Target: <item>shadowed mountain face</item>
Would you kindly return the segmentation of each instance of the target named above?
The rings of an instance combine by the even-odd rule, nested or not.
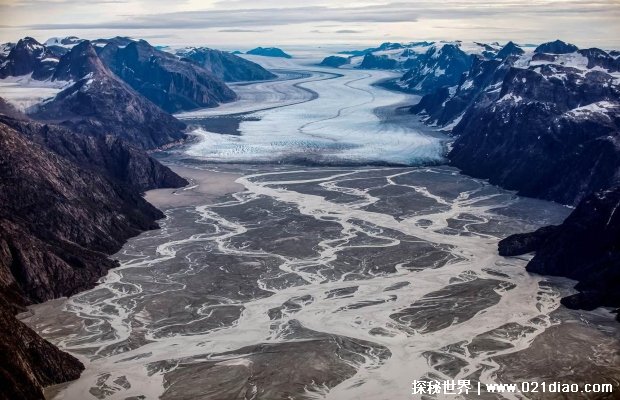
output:
[[[140,192],[160,187],[179,187],[188,183],[144,152],[132,146],[127,142],[113,135],[100,136],[96,135],[91,136],[72,132],[65,128],[56,125],[42,124],[37,122],[8,117],[0,115],[0,122],[12,127],[30,140],[37,143],[53,152],[85,169],[94,170],[112,178],[130,187],[134,190]]]
[[[191,61],[207,70],[217,78],[227,82],[249,81],[274,79],[277,76],[255,63],[228,52],[203,47],[201,48],[192,48],[183,50],[177,53],[181,57]]]
[[[0,67],[0,80],[10,76],[19,76],[32,74],[33,79],[44,80],[50,78],[54,72],[58,62],[59,56],[51,50],[42,45],[34,39],[30,37],[26,37],[17,42],[14,46],[5,46],[6,56],[0,58],[2,64]]]
[[[2,388],[0,399],[5,400],[13,399],[34,400],[43,399],[42,387],[77,379],[84,367],[76,358],[59,350],[49,342],[39,337],[36,333],[14,317],[11,308],[4,298],[0,296],[0,350],[2,356],[0,360],[0,384]]]
[[[60,60],[59,67],[54,75],[54,79],[75,81],[75,83],[62,91],[52,99],[41,104],[32,116],[41,120],[57,122],[85,134],[112,134],[143,148],[154,148],[184,138],[183,130],[185,125],[142,96],[106,68],[99,58],[90,42],[84,41],[74,47]]]
[[[214,74],[202,67],[155,48],[144,40],[130,42],[127,46],[121,47],[114,43],[108,43],[99,54],[101,58],[108,68],[137,91],[167,112],[174,112],[204,107],[214,107],[220,103],[234,100],[236,95],[223,81]],[[230,65],[235,63],[229,59]],[[223,67],[219,66],[220,72]]]
[[[118,264],[106,257],[119,249],[126,239],[146,229],[157,228],[155,221],[164,215],[145,201],[140,194],[143,190],[159,187],[177,187],[188,183],[143,152],[114,136],[85,135],[71,132],[62,127],[31,122],[13,111],[14,119],[0,114],[0,239],[0,345],[3,355],[0,368],[1,399],[43,399],[41,387],[77,379],[84,368],[80,362],[42,339],[12,315],[26,305],[62,296],[69,296],[95,285],[98,279]],[[2,112],[10,111],[10,107],[4,106]]]
[[[576,287],[580,293],[562,299],[563,304],[573,308],[593,309],[600,306],[620,307],[620,293],[617,289],[620,285],[620,210],[620,186],[587,197],[561,225],[542,228],[534,232],[510,236],[499,243],[500,254],[510,256],[536,251],[536,255],[527,265],[527,271],[543,274],[563,276],[580,281]],[[620,314],[616,317],[620,321]]]
[[[586,49],[564,54],[538,53],[525,53],[512,43],[508,43],[498,54],[497,58],[490,60],[475,58],[471,68],[458,84],[431,92],[412,108],[412,112],[423,115],[426,122],[446,126],[456,138],[453,149],[448,156],[453,164],[469,174],[489,179],[494,183],[517,190],[524,195],[544,198],[575,205],[586,195],[612,186],[617,179],[620,160],[617,143],[620,129],[620,89],[614,75],[620,66],[617,59],[599,49]],[[561,46],[555,42],[541,45],[539,49],[549,48],[555,51],[572,49],[571,45]]]
[[[117,251],[125,240],[143,230],[157,227],[155,220],[163,216],[160,212],[142,199],[137,190],[109,178],[100,172],[81,168],[76,164],[27,139],[24,135],[2,123],[1,128],[2,138],[1,205],[1,219],[3,258],[1,263],[4,267],[3,276],[11,278],[3,284],[3,291],[11,291],[24,298],[24,302],[34,301],[38,302],[57,297],[69,295],[94,285],[97,279],[116,264],[103,254]],[[76,143],[74,149],[80,146]]]

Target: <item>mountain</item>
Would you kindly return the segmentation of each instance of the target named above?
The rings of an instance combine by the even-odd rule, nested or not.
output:
[[[266,48],[258,47],[246,52],[246,54],[252,55],[256,55],[270,57],[277,57],[289,59],[293,57],[291,56],[280,49],[273,47]]]
[[[429,48],[427,52],[416,60],[409,71],[401,78],[403,85],[416,92],[427,92],[442,86],[453,86],[459,82],[463,73],[467,72],[471,66],[473,57],[466,53],[456,44],[444,44],[440,46],[435,45]]]
[[[523,195],[553,200],[567,204],[576,204],[586,195],[612,186],[617,179],[620,153],[618,149],[620,122],[620,87],[614,75],[618,69],[618,61],[600,49],[585,49],[565,54],[523,53],[510,43],[497,54],[510,54],[501,60],[497,58],[490,60],[475,58],[470,69],[457,85],[437,89],[423,97],[418,105],[411,108],[413,112],[424,116],[425,121],[446,127],[456,139],[448,156],[453,164],[468,174],[489,179],[492,183],[516,190]]]
[[[120,45],[110,41],[98,54],[105,66],[135,90],[166,111],[172,113],[177,111],[216,106],[221,103],[234,100],[236,95],[224,82],[209,71],[193,63],[166,52],[157,49],[144,40],[130,42],[126,45]]]
[[[509,67],[500,85],[494,93],[485,92],[464,114],[452,132],[457,138],[449,155],[451,162],[468,174],[489,179],[492,183],[516,190],[523,195],[548,199],[567,204],[576,204],[586,195],[613,185],[620,176],[620,87],[612,74],[598,68],[587,68],[588,59],[576,52],[543,64],[534,60],[528,68]],[[568,64],[578,56],[582,67]],[[486,102],[479,101],[484,97]]]
[[[344,65],[349,64],[350,61],[349,58],[342,57],[336,56],[328,56],[323,59],[319,65],[324,66],[330,67],[337,68]]]
[[[526,267],[528,271],[541,274],[567,277],[579,281],[575,288],[580,292],[562,299],[562,303],[571,308],[578,308],[590,310],[602,306],[620,308],[620,232],[620,187],[616,187],[588,195],[561,225],[542,228],[534,232],[510,236],[499,243],[500,255],[511,256],[519,255],[535,251],[535,255]],[[616,317],[620,322],[620,313]]]
[[[31,113],[32,117],[43,121],[61,123],[67,127],[85,134],[112,134],[143,148],[154,148],[184,138],[184,124],[162,110],[141,95],[115,75],[103,64],[90,41],[83,41],[75,46],[61,58],[52,80],[67,80],[75,82],[52,98],[40,104],[36,110]]]
[[[449,129],[453,128],[461,119],[465,110],[477,103],[484,103],[488,97],[494,98],[497,88],[501,85],[507,71],[512,66],[516,59],[515,54],[519,54],[520,48],[515,46],[510,42],[492,59],[486,59],[479,55],[472,56],[472,63],[470,69],[461,78],[458,83],[452,86],[442,86],[424,95],[418,104],[411,107],[411,112],[423,116],[423,121],[427,123],[445,127]]]
[[[544,43],[538,46],[534,51],[534,53],[560,54],[564,54],[573,53],[577,51],[578,47],[572,44],[566,43],[560,40],[556,40],[556,41]]]
[[[19,399],[26,400],[40,400],[44,399],[42,387],[58,384],[77,379],[84,367],[76,358],[59,350],[50,343],[40,337],[32,330],[15,318],[10,306],[3,297],[0,297],[0,348],[1,355],[0,362],[0,384],[2,388],[0,399],[5,400]]]
[[[11,294],[7,298],[22,298],[21,303],[38,302],[61,296],[67,296],[93,286],[99,277],[116,264],[105,256],[117,251],[126,239],[144,230],[157,227],[155,220],[164,216],[141,197],[139,189],[119,180],[84,162],[85,168],[44,147],[2,122],[0,128],[2,148],[0,178],[0,235],[3,249],[7,249],[0,264],[5,267],[0,275],[13,278],[3,282],[1,291]],[[69,142],[67,146],[75,146],[66,151],[77,149],[80,145]],[[65,140],[73,140],[72,135]]]
[[[369,53],[364,56],[363,60],[359,66],[359,68],[366,69],[392,69],[397,67],[397,61],[391,58],[386,55],[376,55]]]
[[[59,60],[58,55],[51,51],[31,37],[27,37],[20,40],[12,47],[5,45],[3,51],[8,52],[0,65],[0,80],[10,76],[21,76],[31,74],[33,79],[40,80],[44,80],[51,77],[56,67]]]
[[[377,47],[362,50],[342,51],[337,54],[348,54],[348,64],[354,67],[364,69],[406,70],[406,73],[397,84],[401,90],[408,91],[418,94],[425,94],[446,85],[454,85],[458,83],[463,73],[467,72],[474,56],[486,60],[496,58],[500,48],[496,43],[490,44],[475,42],[454,41],[450,42],[423,42],[397,43],[386,42]],[[330,61],[336,68],[339,61],[335,59]]]
[[[0,114],[0,250],[0,344],[3,356],[0,362],[0,383],[3,388],[0,398],[43,399],[42,387],[78,378],[84,367],[79,361],[42,339],[13,316],[26,305],[76,293],[94,286],[100,277],[118,264],[106,256],[119,250],[125,240],[145,230],[157,227],[156,221],[164,215],[144,200],[140,193],[151,188],[184,186],[187,182],[140,150],[136,149],[114,136],[90,136],[72,132],[62,127],[33,122],[13,110],[13,117]],[[4,105],[2,111],[11,107]]]
[[[524,54],[524,50],[522,48],[511,41],[510,41],[496,54],[495,58],[500,60],[504,60],[512,56],[519,56],[523,54]]]
[[[139,192],[161,187],[180,187],[186,185],[186,181],[152,158],[145,152],[132,146],[127,142],[114,135],[85,135],[73,132],[60,126],[40,123],[15,116],[10,116],[0,114],[0,122],[18,131],[21,135],[85,169],[99,172],[129,187],[133,190]]]
[[[570,307],[590,309],[600,306],[620,307],[620,217],[616,211],[620,205],[620,83],[616,77],[620,66],[617,58],[599,48],[580,49],[560,41],[542,44],[529,53],[510,41],[493,59],[475,57],[469,70],[457,84],[436,89],[427,93],[411,111],[422,116],[424,121],[441,126],[455,137],[448,159],[466,174],[487,179],[492,183],[514,190],[523,195],[552,200],[578,206],[561,225],[541,228],[536,232],[512,235],[499,243],[499,253],[506,256],[537,252],[526,268],[531,272],[568,277],[580,281],[576,287],[581,293],[563,299],[562,303]]]
[[[177,55],[196,64],[205,69],[218,78],[226,82],[253,81],[275,79],[277,76],[255,63],[231,53],[203,47],[198,48],[190,48],[179,51]]]

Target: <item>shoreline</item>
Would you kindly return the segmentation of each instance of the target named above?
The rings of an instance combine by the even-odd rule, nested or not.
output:
[[[243,175],[230,172],[225,172],[196,168],[175,164],[166,165],[175,173],[189,181],[187,186],[180,188],[173,188],[155,189],[145,192],[144,199],[163,212],[171,208],[195,206],[206,204],[212,204],[218,198],[224,195],[246,190],[243,185],[236,183],[236,180]]]

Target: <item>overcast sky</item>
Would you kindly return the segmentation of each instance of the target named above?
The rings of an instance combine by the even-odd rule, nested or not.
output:
[[[333,1],[319,0],[287,1],[265,0],[197,0],[177,1],[161,0],[139,1],[111,0],[0,0],[0,42],[13,41],[27,35],[43,41],[50,37],[73,35],[90,39],[120,35],[141,38],[158,45],[204,45],[229,49],[245,49],[258,45],[292,46],[299,45],[331,45],[354,46],[373,45],[386,41],[448,40],[515,41],[522,43],[538,43],[559,38],[584,46],[597,46],[607,48],[620,48],[620,0],[579,1],[551,0],[472,0],[399,1],[379,0]]]

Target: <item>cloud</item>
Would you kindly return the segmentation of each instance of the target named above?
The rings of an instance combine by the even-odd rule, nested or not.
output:
[[[233,33],[237,33],[264,32],[269,32],[272,30],[266,29],[262,30],[244,29],[237,29],[231,28],[229,29],[222,29],[217,31],[220,32]]]
[[[367,32],[366,30],[358,30],[344,29],[340,29],[342,30],[337,30],[333,33],[344,34],[362,33]]]
[[[331,42],[346,40],[358,43],[375,41],[387,33],[407,40],[424,39],[439,40],[443,39],[539,41],[559,37],[579,43],[620,45],[620,0],[338,0],[305,0],[301,2],[284,2],[278,0],[182,0],[175,2],[162,0],[0,0],[0,37],[6,40],[13,40],[19,36],[73,34],[85,37],[97,37],[116,34],[141,36],[150,34],[169,35],[178,34],[179,39],[174,42],[207,40],[234,45],[265,40],[268,34],[251,36],[246,33],[273,32],[271,41],[290,44],[294,43]],[[209,35],[194,35],[188,31],[202,32]]]
[[[550,13],[555,16],[570,15],[599,14],[610,16],[610,13],[620,16],[620,6],[616,0],[602,0],[591,2],[585,2],[573,0],[559,1],[536,0],[529,2],[479,0],[465,3],[457,0],[436,1],[399,2],[358,6],[338,6],[314,5],[294,7],[240,8],[213,8],[206,10],[181,11],[147,15],[129,15],[103,22],[63,23],[43,23],[24,26],[33,29],[43,30],[66,29],[195,29],[218,28],[240,29],[246,27],[276,26],[307,23],[335,22],[340,23],[392,23],[413,22],[423,19],[465,20],[471,18],[517,15],[521,18],[529,15],[540,17]],[[254,3],[238,1],[238,6]]]

